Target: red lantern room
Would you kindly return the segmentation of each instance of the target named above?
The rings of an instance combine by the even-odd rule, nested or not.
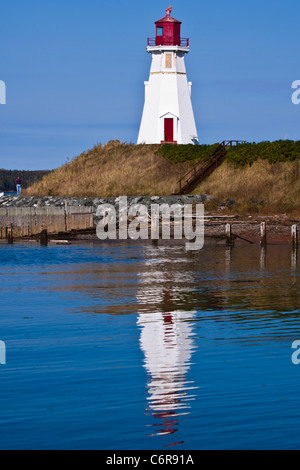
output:
[[[148,46],[176,46],[189,47],[189,39],[181,38],[181,22],[171,17],[172,7],[171,5],[166,11],[167,15],[165,17],[155,22],[156,26],[156,35],[155,39],[148,38]]]

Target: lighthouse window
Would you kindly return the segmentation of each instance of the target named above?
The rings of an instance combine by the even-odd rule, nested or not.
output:
[[[157,36],[163,36],[163,27],[157,27]]]
[[[172,54],[167,53],[166,56],[166,68],[172,68]]]

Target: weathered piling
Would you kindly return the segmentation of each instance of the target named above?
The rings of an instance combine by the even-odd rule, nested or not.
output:
[[[47,230],[44,229],[40,234],[40,245],[43,246],[47,246],[48,244],[48,234]]]
[[[106,231],[108,231],[109,221],[109,216],[107,212],[106,212],[105,216],[104,229]]]
[[[262,222],[260,228],[260,243],[262,247],[266,247],[267,243],[267,237],[266,222]]]
[[[8,228],[7,226],[7,238],[8,244],[13,244],[13,227],[11,224]]]
[[[293,225],[291,228],[291,232],[292,244],[293,247],[297,247],[298,245],[298,236],[297,225]]]
[[[156,247],[158,246],[158,242],[160,234],[160,230],[159,215],[158,211],[152,210],[152,212],[151,214],[153,217],[151,221],[151,235],[152,245]]]
[[[231,227],[231,224],[227,223],[225,227],[225,232],[226,244],[228,245],[232,245],[234,241],[233,239]]]

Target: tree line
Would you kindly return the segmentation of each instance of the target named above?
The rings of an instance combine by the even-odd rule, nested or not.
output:
[[[16,179],[19,177],[22,181],[22,188],[26,188],[36,182],[40,180],[50,172],[46,170],[34,171],[28,171],[8,170],[0,169],[0,192],[15,192],[16,188]]]

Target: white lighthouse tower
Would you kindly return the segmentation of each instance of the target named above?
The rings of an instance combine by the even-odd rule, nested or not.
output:
[[[194,144],[198,142],[198,138],[191,100],[191,89],[192,83],[187,81],[184,57],[189,51],[189,39],[181,38],[181,22],[171,17],[172,5],[166,11],[166,16],[160,20],[155,22],[156,26],[156,38],[148,38],[147,52],[152,54],[152,62],[149,81],[145,82],[145,101],[139,134],[137,143],[156,144],[166,143],[183,144]]]

